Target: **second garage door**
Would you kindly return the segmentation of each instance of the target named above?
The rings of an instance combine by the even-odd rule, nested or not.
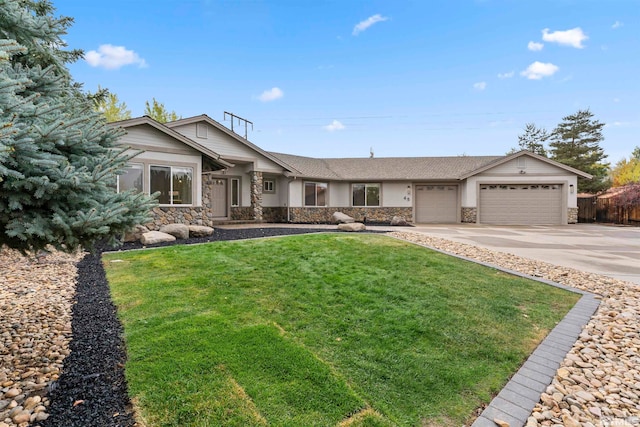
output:
[[[458,201],[458,185],[416,185],[415,189],[416,193],[416,223],[457,223]]]
[[[507,185],[484,185],[480,186],[480,203],[479,222],[485,224],[522,225],[535,225],[562,224],[563,217],[562,212],[562,197],[563,193],[561,184],[539,185],[525,185],[521,184]]]

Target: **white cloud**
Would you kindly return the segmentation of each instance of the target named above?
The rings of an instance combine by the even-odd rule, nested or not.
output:
[[[345,129],[345,127],[341,122],[337,120],[333,120],[330,124],[323,127],[326,131],[332,132]]]
[[[533,42],[535,41],[530,41],[527,46],[530,51],[539,51],[543,49],[544,45],[543,43]]]
[[[619,22],[621,21],[616,21],[612,26],[611,28],[613,29],[617,29],[625,25],[623,24],[625,23]]]
[[[365,20],[358,23],[354,28],[352,33],[355,37],[360,33],[366,30],[373,25],[379,22],[383,22],[388,20],[390,18],[378,14],[371,16]]]
[[[544,77],[548,77],[556,73],[559,69],[559,67],[551,63],[543,63],[536,61],[531,64],[525,70],[520,73],[521,75],[533,80],[538,80]]]
[[[258,98],[260,101],[264,102],[268,102],[276,100],[283,97],[284,95],[283,91],[281,89],[277,87],[273,87],[272,89],[264,91]]]
[[[484,82],[478,82],[473,84],[473,88],[476,90],[481,91],[485,90],[487,86],[487,83],[483,81]]]
[[[509,72],[505,73],[500,73],[496,76],[498,76],[498,78],[503,79],[512,78],[515,74],[514,70]]]
[[[146,61],[140,57],[135,51],[126,49],[124,46],[114,46],[110,44],[104,44],[99,46],[98,50],[92,50],[86,53],[84,57],[85,61],[92,67],[100,67],[108,69],[118,69],[126,65],[137,64],[141,69],[147,66]]]
[[[618,98],[613,98],[613,102],[618,103],[620,102],[620,99]]]
[[[557,43],[561,45],[571,46],[577,48],[583,48],[582,42],[588,39],[588,36],[584,33],[580,27],[577,27],[572,29],[564,31],[557,31],[550,33],[548,28],[543,30],[542,31],[542,37],[544,41],[550,42]]]

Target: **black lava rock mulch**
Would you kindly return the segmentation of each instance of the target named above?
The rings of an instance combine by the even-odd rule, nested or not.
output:
[[[50,388],[49,418],[40,425],[43,427],[133,427],[135,423],[133,412],[128,396],[124,372],[126,353],[122,327],[116,315],[116,309],[111,300],[109,288],[101,261],[101,252],[106,248],[100,248],[93,254],[87,255],[79,262],[75,302],[72,309],[72,325],[73,337],[70,343],[70,355],[65,359],[63,374]],[[218,228],[211,237],[182,240],[176,243],[187,244],[231,240],[329,231],[325,229],[305,228],[264,228],[224,229]],[[138,243],[127,243],[120,249],[133,249],[143,247]],[[153,246],[167,246],[167,243]]]

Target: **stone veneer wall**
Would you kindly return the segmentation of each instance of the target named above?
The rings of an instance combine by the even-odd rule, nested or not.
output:
[[[359,222],[390,222],[394,216],[402,216],[409,222],[413,222],[413,212],[412,208],[395,207],[369,207],[365,208],[359,207],[307,207],[303,208],[290,208],[290,221],[293,223],[329,223],[333,222],[331,217],[334,212],[338,211],[350,216]]]
[[[263,177],[262,172],[254,171],[251,175],[251,179],[250,200],[253,211],[254,216],[252,217],[257,221],[262,221],[263,217],[262,197],[263,185]]]
[[[249,207],[231,207],[230,218],[231,220],[242,221],[254,220],[254,212],[253,208]]]
[[[273,223],[282,223],[287,222],[287,209],[284,207],[263,207],[262,209],[263,221]]]
[[[475,207],[463,207],[461,213],[462,220],[460,221],[463,223],[476,223],[477,221],[477,208]]]
[[[575,208],[568,208],[568,214],[567,219],[568,217],[567,223],[570,224],[574,224],[578,222],[578,213],[579,209],[577,207]]]
[[[201,207],[157,207],[152,210],[153,221],[144,225],[151,230],[157,230],[164,225],[174,223],[178,223],[190,225],[196,225],[213,226],[213,220],[207,216],[205,212],[210,211]]]

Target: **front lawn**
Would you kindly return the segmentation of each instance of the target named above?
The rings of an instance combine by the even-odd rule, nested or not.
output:
[[[381,235],[339,234],[304,235],[260,240],[224,242],[104,255],[107,277],[124,326],[129,360],[125,368],[130,391],[147,426],[403,426],[462,425],[478,406],[490,400],[546,334],[577,301],[578,295],[447,256]]]

